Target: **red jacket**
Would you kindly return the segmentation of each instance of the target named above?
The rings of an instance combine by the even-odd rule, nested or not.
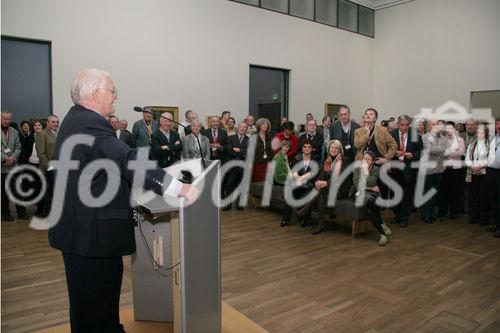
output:
[[[284,131],[277,133],[273,139],[272,144],[273,150],[275,155],[279,150],[279,143],[287,139],[290,143],[290,148],[287,154],[289,161],[292,161],[297,153],[298,149],[298,139],[296,135],[292,133],[288,138],[285,137],[284,132]]]

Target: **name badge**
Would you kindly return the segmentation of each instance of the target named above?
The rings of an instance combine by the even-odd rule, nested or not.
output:
[[[345,146],[346,151],[347,150],[351,149],[351,144],[350,146],[349,144]]]
[[[11,151],[11,149],[9,148],[5,148],[4,151],[5,154],[9,154]]]
[[[403,155],[402,154],[399,158],[399,159],[401,162],[404,161],[405,156]]]

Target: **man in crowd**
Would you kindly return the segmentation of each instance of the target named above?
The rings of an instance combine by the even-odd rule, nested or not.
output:
[[[127,130],[121,128],[119,119],[115,116],[110,116],[109,121],[114,130],[116,135],[118,139],[126,144],[130,147],[132,147],[132,137],[131,133]]]
[[[330,140],[338,140],[342,143],[344,151],[345,163],[351,164],[355,159],[357,152],[356,148],[354,144],[354,133],[360,126],[357,122],[351,119],[351,115],[349,107],[344,105],[339,108],[338,115],[339,119],[333,123],[330,129]]]
[[[249,141],[249,137],[247,135],[248,126],[246,121],[239,122],[237,134],[230,136],[227,143],[226,152],[227,160],[245,160]],[[236,167],[226,174],[223,187],[223,197],[226,198],[232,195],[234,191],[242,181],[244,172],[243,168],[239,167]],[[236,199],[238,210],[243,210],[243,207],[238,204],[239,198],[238,196]],[[225,211],[232,209],[232,202],[223,209]]]
[[[255,119],[252,115],[248,115],[245,119],[245,123],[247,124],[247,135],[249,136],[253,134],[257,133],[257,129],[255,125]]]
[[[378,117],[378,112],[374,108],[370,108],[365,111],[364,120],[365,124],[364,126],[355,130],[354,144],[357,151],[356,160],[362,160],[364,151],[368,150],[374,153],[376,157],[375,160],[375,164],[380,166],[390,160],[395,156],[397,149],[397,144],[395,140],[385,128],[375,124]]]
[[[135,172],[129,169],[129,161],[146,164],[147,160],[137,160],[137,150],[131,149],[118,139],[107,119],[115,112],[113,104],[116,99],[116,89],[108,72],[89,68],[78,73],[71,86],[71,97],[75,104],[67,113],[58,135],[53,160],[66,159],[60,155],[66,140],[77,134],[90,136],[95,140],[92,145],[77,145],[72,149],[71,160],[79,162],[76,169],[71,170],[65,182],[64,195],[55,199],[54,202],[64,200],[61,216],[49,230],[50,245],[62,252],[65,267],[69,298],[71,332],[124,332],[119,317],[119,306],[123,269],[122,256],[131,254],[135,251],[133,211],[130,205],[131,186]],[[79,194],[79,181],[85,167],[89,164],[102,159],[114,162],[120,173],[118,177],[107,177],[105,172],[97,173],[88,184],[90,193],[100,195],[111,181],[118,182],[118,192],[104,207],[88,207]],[[159,168],[146,170],[144,188],[163,196],[184,196],[191,202],[195,200],[198,192],[188,184],[182,184]],[[56,181],[62,174],[56,169]]]
[[[146,147],[150,147],[151,141],[151,137],[152,133],[158,130],[158,124],[153,118],[153,112],[145,108],[143,114],[143,119],[136,121],[133,126],[132,133],[132,141],[135,148]]]
[[[53,181],[52,177],[52,173],[48,171],[50,161],[53,159],[56,139],[59,127],[59,119],[56,115],[52,115],[47,118],[46,128],[35,136],[35,142],[37,154],[39,161],[39,166],[46,178],[47,182],[47,189],[44,197],[42,206],[43,206],[41,217],[45,217],[49,214],[52,200]]]
[[[2,185],[1,194],[1,219],[10,222],[14,220],[10,212],[9,204],[10,204],[6,189],[6,178],[8,174],[14,167],[18,165],[18,159],[21,152],[21,146],[18,131],[10,126],[11,124],[12,114],[7,111],[1,111],[1,127],[2,131],[1,136],[1,187]],[[16,205],[17,216],[21,219],[28,219],[24,206]],[[11,181],[10,187],[14,189],[14,183],[16,182]]]
[[[178,131],[179,134],[182,140],[187,134],[185,132],[185,127],[188,127],[190,124],[193,111],[191,110],[187,110],[185,113],[185,120],[181,122],[182,126],[179,126]]]
[[[412,206],[412,202],[415,185],[416,170],[411,168],[411,162],[420,160],[420,155],[422,148],[422,139],[418,133],[413,133],[413,129],[410,128],[411,118],[407,115],[398,116],[398,128],[390,132],[397,144],[397,151],[392,160],[398,161],[404,165],[404,170],[395,169],[391,169],[391,177],[403,188],[403,199],[393,208],[395,216],[395,221],[400,227],[404,228],[408,226],[408,222]],[[413,140],[413,135],[416,135],[417,140]]]
[[[209,139],[210,153],[210,160],[218,160],[225,161],[225,147],[228,141],[228,137],[226,131],[220,127],[220,120],[218,116],[213,116],[210,120],[210,128],[206,129],[203,134]]]
[[[185,127],[183,128],[184,132],[184,136],[187,136],[192,133],[191,126],[191,125],[195,120],[199,120],[198,117],[197,113],[193,112],[194,111],[189,111],[189,113],[186,112],[186,117],[189,117],[189,124]],[[201,133],[205,132],[204,131],[204,128],[202,124],[201,129]],[[181,138],[183,138],[182,135]],[[200,123],[201,125],[201,122]]]
[[[486,170],[487,182],[489,189],[490,210],[492,213],[492,225],[487,227],[487,231],[493,231],[496,238],[500,238],[500,117],[497,117],[495,121],[495,133],[491,136],[489,148],[488,162],[488,166]]]
[[[306,132],[302,134],[299,138],[299,148],[298,146],[299,151],[302,151],[302,146],[304,142],[310,142],[312,147],[311,159],[315,161],[319,164],[321,163],[322,154],[321,153],[324,142],[324,138],[322,133],[317,133],[317,125],[316,120],[312,119],[307,121]]]
[[[130,131],[128,131],[128,123],[126,119],[121,119],[120,122],[120,129],[124,131],[126,131],[130,133]]]
[[[158,167],[165,168],[181,160],[182,144],[179,134],[175,131],[171,131],[171,126],[172,114],[168,112],[164,112],[159,119],[160,128],[151,135],[151,151],[150,153],[151,159],[158,161]]]

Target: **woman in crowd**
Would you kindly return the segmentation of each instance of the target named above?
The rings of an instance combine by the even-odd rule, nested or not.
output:
[[[462,173],[461,171],[462,165],[461,159],[465,152],[465,147],[463,139],[458,135],[453,122],[449,121],[445,123],[445,135],[447,142],[447,148],[445,152],[444,170],[438,194],[439,198],[439,206],[438,219],[442,218],[447,215],[450,220],[454,220],[456,217],[458,209],[459,189],[460,182],[463,181],[461,177]]]
[[[227,124],[228,120],[231,116],[231,113],[228,111],[223,111],[221,115],[221,120],[219,126],[219,127],[223,129],[227,129]]]
[[[36,147],[36,143],[34,141],[27,159],[27,163],[35,167],[35,168],[39,168],[39,159],[37,153]],[[43,126],[40,120],[35,119],[31,121],[31,126],[32,131],[33,135],[33,139],[43,130]],[[37,208],[34,215],[40,217],[44,216],[43,207],[43,197],[37,204],[36,202]],[[42,185],[39,179],[37,177],[35,182],[34,187],[35,193],[34,191],[33,197],[35,197],[41,190]]]
[[[237,133],[235,126],[236,121],[235,120],[233,117],[229,117],[226,124],[226,128],[227,134],[228,136],[235,135],[236,135],[236,131]]]
[[[256,145],[255,156],[252,174],[252,182],[261,182],[265,181],[267,169],[268,162],[272,161],[273,155],[271,145],[271,137],[269,133],[270,129],[270,123],[268,119],[264,118],[257,119],[256,126],[257,130],[256,137]]]
[[[314,184],[314,188],[319,192],[315,199],[313,200],[303,208],[297,212],[298,216],[305,216],[316,203],[318,207],[318,225],[312,234],[318,234],[324,231],[324,222],[331,182],[333,180],[337,179],[342,173],[346,165],[343,161],[343,148],[342,143],[338,140],[330,140],[327,147],[328,154],[318,175],[318,179]],[[339,186],[336,199],[338,200],[347,198],[349,194],[350,181],[343,181]]]
[[[486,169],[488,162],[489,142],[488,137],[488,128],[484,125],[479,125],[477,128],[476,135],[477,139],[470,144],[467,150],[465,163],[468,168],[466,172],[466,182],[470,183],[469,203],[471,219],[469,223],[473,224],[478,223],[482,226],[486,226],[488,223],[489,214],[488,213],[488,187],[486,181]]]
[[[379,233],[380,234],[379,245],[383,246],[387,244],[389,240],[388,238],[392,233],[389,227],[386,226],[382,219],[379,208],[376,203],[377,198],[380,196],[380,189],[377,185],[379,177],[379,168],[374,165],[375,154],[367,150],[363,155],[361,167],[354,170],[353,179],[353,184],[350,193],[354,200],[362,199],[362,203],[366,207],[370,220]]]
[[[313,149],[311,140],[306,139],[303,143],[302,150],[301,159],[296,162],[300,167],[297,171],[292,174],[294,183],[298,186],[293,190],[293,195],[296,200],[300,199],[306,196],[314,187],[317,176],[313,176],[313,164],[316,164],[316,167],[318,167],[316,162],[312,159],[312,151]],[[299,217],[301,227],[305,227],[310,220],[311,216],[310,209],[306,213]]]
[[[201,124],[199,120],[193,120],[191,124],[191,131],[193,132],[186,136],[183,141],[183,159],[188,160],[202,157],[206,160],[209,160],[210,153],[209,140],[207,137],[201,134]],[[198,138],[200,143],[202,152],[200,154],[200,149],[198,145],[197,138]]]
[[[279,143],[280,147],[278,153],[273,157],[274,179],[274,185],[281,186],[287,186],[289,181],[292,177],[287,154],[290,147],[290,143],[287,139]],[[282,221],[281,222],[281,227],[283,227],[290,224],[292,209],[286,202],[284,199],[285,204]]]
[[[34,143],[34,134],[32,130],[29,121],[23,120],[20,124],[19,138],[21,146],[21,152],[18,158],[19,164],[25,164],[27,163],[32,151]]]
[[[424,120],[420,119],[416,122],[417,133],[418,132],[422,137],[425,133],[426,135],[426,125]]]

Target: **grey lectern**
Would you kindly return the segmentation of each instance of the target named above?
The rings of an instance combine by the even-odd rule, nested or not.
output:
[[[149,202],[140,202],[141,210],[140,221],[135,229],[136,251],[132,258],[133,299],[135,320],[174,322],[174,332],[179,333],[212,332],[217,333],[221,332],[220,259],[220,212],[219,208],[220,188],[220,161],[213,161],[192,183],[201,190],[199,199],[191,205],[186,206],[183,198],[179,209],[168,206],[163,199],[157,196]]]

